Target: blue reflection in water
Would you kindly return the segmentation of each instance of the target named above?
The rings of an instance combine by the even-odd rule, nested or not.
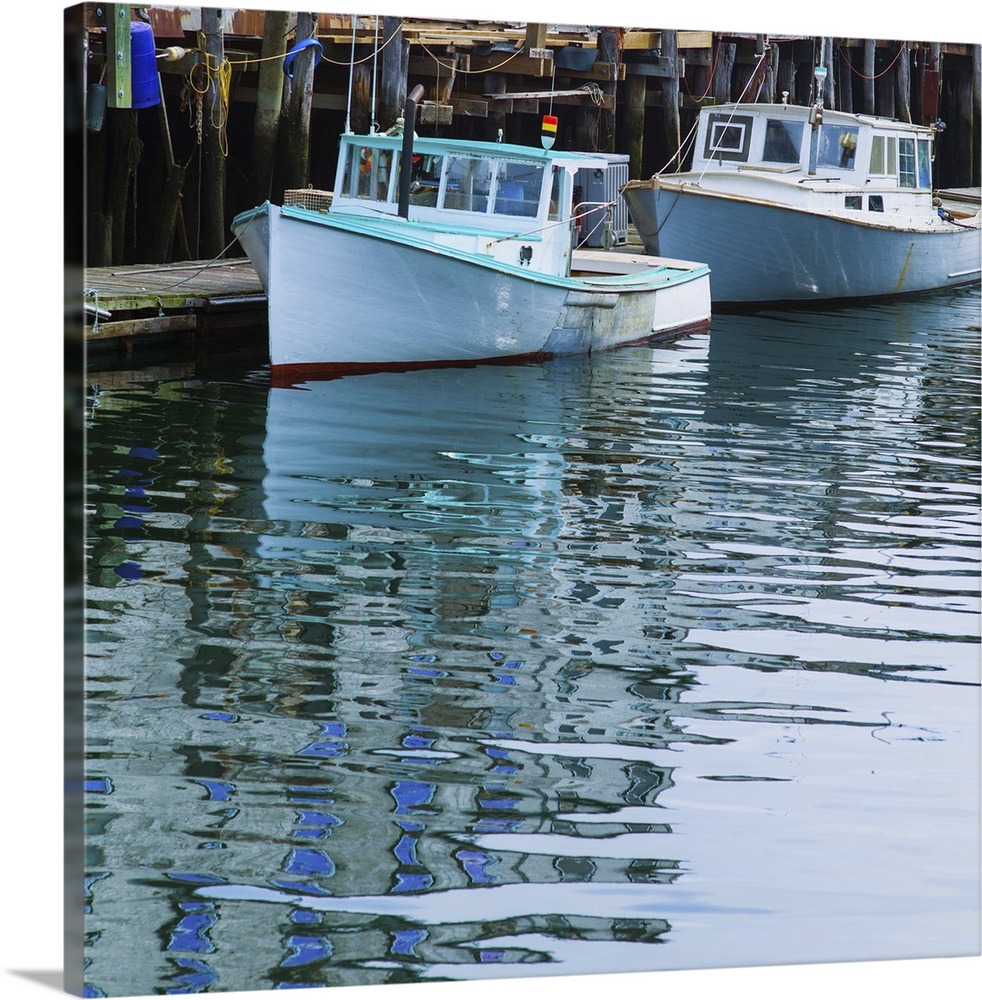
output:
[[[153,380],[101,394],[90,430],[87,920],[88,989],[111,995],[359,984],[404,980],[887,958],[966,953],[978,924],[979,364],[978,290],[937,300],[817,313],[718,317],[709,338],[539,366],[368,376],[271,391],[261,371],[216,381]]]

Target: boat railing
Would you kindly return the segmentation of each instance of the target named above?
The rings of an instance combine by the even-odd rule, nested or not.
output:
[[[605,210],[602,216],[592,226],[587,233],[577,232],[577,246],[583,246],[601,225],[605,226],[604,238],[604,246],[608,248],[613,245],[613,209],[616,203],[613,199],[606,201],[581,201],[574,206],[571,220],[575,225],[577,230],[581,229],[582,221],[601,209]]]

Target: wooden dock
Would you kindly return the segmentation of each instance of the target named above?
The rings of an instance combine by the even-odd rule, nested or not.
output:
[[[127,361],[140,345],[172,345],[195,352],[242,332],[242,340],[267,336],[266,297],[252,262],[244,258],[213,261],[192,261],[163,265],[137,265],[86,269],[84,273],[84,339],[87,350],[101,355],[115,353]]]

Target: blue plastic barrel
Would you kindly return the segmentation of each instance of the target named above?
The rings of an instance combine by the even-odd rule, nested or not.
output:
[[[134,20],[131,24],[131,80],[132,108],[136,109],[153,106],[160,103],[160,87],[156,60],[155,43],[151,25]]]

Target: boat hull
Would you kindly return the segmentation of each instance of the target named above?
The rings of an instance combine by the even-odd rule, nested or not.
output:
[[[817,300],[846,300],[889,297],[939,290],[979,281],[980,269],[980,233],[977,219],[973,226],[932,227],[928,230],[872,225],[763,202],[726,196],[657,182],[624,189],[633,220],[648,253],[682,255],[705,261],[712,270],[713,307],[762,303],[811,303]]]
[[[592,280],[552,279],[475,260],[474,254],[456,254],[431,243],[393,238],[361,221],[312,217],[268,205],[236,218],[233,228],[264,282],[268,300],[270,359],[275,375],[293,377],[332,371],[508,361],[554,355],[599,351],[708,326],[710,311],[708,268],[679,261],[675,267],[654,267],[640,256],[637,272],[619,280],[607,274]]]

